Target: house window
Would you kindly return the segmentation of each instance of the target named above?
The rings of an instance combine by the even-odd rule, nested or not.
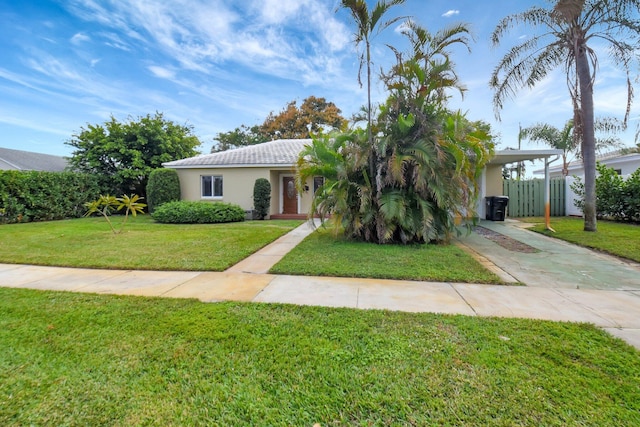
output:
[[[324,177],[314,177],[313,182],[313,193],[315,194],[319,188],[323,185],[324,185]]]
[[[223,176],[201,176],[201,192],[202,198],[223,198]]]

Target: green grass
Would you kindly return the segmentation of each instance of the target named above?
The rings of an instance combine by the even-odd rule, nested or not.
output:
[[[193,300],[159,299],[51,292],[0,288],[0,426],[61,425],[73,426],[190,425],[420,425],[621,426],[640,425],[640,353],[591,325],[517,319],[502,319],[379,311],[233,303],[203,304]]]
[[[551,226],[556,232],[554,233],[544,229],[544,218],[527,218],[525,222],[543,223],[535,226],[531,230],[556,238],[560,239],[586,247],[596,249],[617,256],[638,262],[640,262],[640,226],[601,220],[597,223],[598,232],[583,232],[584,222],[583,218],[555,217],[551,219]]]
[[[59,221],[4,225],[0,226],[0,263],[7,263],[114,269],[170,270],[222,271],[236,263],[299,225],[303,221],[255,221],[221,224],[177,225],[156,223],[147,215],[139,215],[130,219],[122,234],[114,235],[104,219],[97,217]]]
[[[500,278],[485,269],[474,259],[460,248],[454,245],[380,245],[348,241],[342,238],[335,238],[328,230],[320,229],[308,237],[270,270],[271,273],[280,274],[374,278],[477,283],[500,283]]]

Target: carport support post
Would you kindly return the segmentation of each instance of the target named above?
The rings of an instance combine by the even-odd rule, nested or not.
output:
[[[555,232],[550,225],[550,188],[549,165],[550,162],[548,156],[545,159],[545,192],[544,196],[545,204],[545,223],[546,229]]]

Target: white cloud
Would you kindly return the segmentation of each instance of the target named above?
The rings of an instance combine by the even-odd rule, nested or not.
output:
[[[131,46],[122,39],[118,34],[110,32],[105,32],[97,34],[108,41],[103,42],[108,46],[121,50],[128,52],[131,51]]]
[[[306,10],[308,5],[306,1],[298,0],[263,0],[260,2],[261,6],[261,15],[265,23],[270,24],[280,24],[285,23],[297,14],[298,11],[305,6],[303,10]]]
[[[170,80],[175,78],[175,72],[166,68],[158,66],[149,66],[148,69],[152,72],[154,76],[161,78],[167,79],[171,79]]]
[[[79,45],[85,42],[91,41],[91,38],[85,34],[80,32],[81,33],[76,33],[70,40],[72,44]]]
[[[333,69],[328,60],[318,62],[317,58],[326,58],[329,52],[335,53],[344,50],[349,44],[349,29],[337,19],[331,5],[322,0],[255,0],[251,2],[233,3],[221,1],[192,1],[187,8],[182,0],[167,0],[163,2],[150,2],[143,0],[124,0],[107,4],[91,0],[74,0],[71,9],[74,14],[88,21],[95,21],[122,34],[119,41],[111,40],[106,44],[126,51],[133,42],[140,42],[143,49],[162,52],[184,69],[210,74],[212,69],[226,63],[242,64],[255,72],[280,78],[305,81],[309,74],[326,76]]]
[[[458,10],[449,10],[443,14],[442,13],[442,17],[446,17],[447,18],[451,17],[455,15],[457,15],[461,12]]]

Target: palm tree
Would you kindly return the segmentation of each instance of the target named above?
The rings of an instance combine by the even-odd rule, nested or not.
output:
[[[526,138],[534,142],[541,142],[546,144],[552,148],[562,150],[563,166],[562,173],[563,177],[568,175],[568,165],[571,160],[570,155],[581,158],[580,145],[574,132],[574,121],[569,119],[561,130],[549,124],[539,123],[533,126],[522,129],[521,134],[523,138]],[[594,129],[598,131],[609,133],[619,130],[620,126],[615,120],[609,119],[599,119],[595,121]],[[619,145],[619,139],[615,137],[597,137],[595,140],[596,151],[601,152],[605,149],[614,147]]]
[[[492,43],[497,46],[508,30],[523,24],[541,28],[542,32],[514,47],[505,55],[493,72],[490,83],[495,91],[493,102],[498,117],[506,99],[515,96],[518,90],[524,87],[532,88],[546,77],[552,69],[562,65],[567,75],[567,81],[574,108],[574,131],[580,143],[585,172],[585,184],[584,231],[597,231],[595,183],[596,164],[595,155],[596,150],[593,93],[593,86],[598,63],[596,53],[590,45],[596,39],[606,42],[612,61],[626,73],[628,94],[624,125],[627,123],[633,94],[630,75],[632,59],[637,59],[635,51],[640,33],[640,22],[637,18],[637,13],[640,8],[640,0],[555,0],[551,9],[535,6],[523,12],[502,19],[492,34]]]
[[[340,4],[342,8],[348,9],[356,25],[356,30],[354,34],[354,41],[356,45],[364,44],[364,50],[360,55],[360,66],[358,76],[358,81],[362,87],[361,75],[363,67],[366,66],[367,80],[367,138],[370,145],[373,146],[372,118],[371,91],[371,67],[372,63],[371,54],[371,39],[382,31],[403,18],[404,17],[397,17],[381,23],[381,20],[391,7],[404,3],[405,0],[379,0],[370,12],[366,0],[341,0]],[[373,165],[370,165],[370,174],[373,175]]]
[[[534,142],[542,142],[555,149],[559,149],[563,151],[562,155],[563,163],[562,176],[568,176],[568,165],[570,161],[569,155],[576,152],[578,146],[578,142],[574,137],[573,126],[573,120],[568,120],[562,129],[560,129],[548,124],[539,123],[530,127],[522,129],[521,134],[523,138],[528,139]]]
[[[411,243],[449,240],[457,217],[473,216],[478,178],[491,153],[489,127],[481,123],[470,123],[462,113],[451,113],[445,107],[447,89],[461,89],[446,50],[456,37],[457,31],[449,32],[432,45],[425,41],[436,39],[423,29],[424,41],[418,54],[415,48],[406,61],[397,52],[398,62],[383,78],[390,95],[381,107],[375,126],[380,135],[371,146],[362,130],[315,139],[301,155],[298,164],[298,186],[302,187],[309,177],[319,175],[325,177],[325,184],[314,194],[313,211],[324,217],[330,214],[336,227],[343,229],[347,237],[378,243]],[[374,173],[368,172],[372,163]]]

